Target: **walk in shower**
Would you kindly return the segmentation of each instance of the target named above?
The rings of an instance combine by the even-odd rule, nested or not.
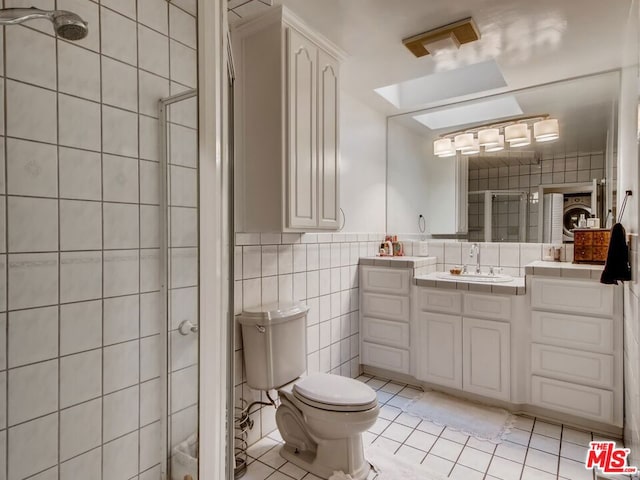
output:
[[[468,221],[469,241],[496,242],[526,242],[528,226],[527,219],[528,193],[523,191],[497,190],[469,191],[468,198]]]
[[[0,480],[181,480],[198,478],[199,235],[197,57],[197,14],[195,1],[97,2],[86,0],[41,0],[37,5],[52,11],[21,10],[0,14],[0,25],[21,14],[39,16],[35,20],[2,28],[0,67]]]

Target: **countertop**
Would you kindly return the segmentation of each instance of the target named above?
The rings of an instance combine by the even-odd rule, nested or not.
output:
[[[488,293],[515,295],[526,295],[525,277],[514,277],[512,281],[496,283],[482,283],[470,281],[463,279],[453,279],[439,278],[437,273],[432,273],[425,275],[420,275],[415,277],[415,283],[417,286],[442,288]]]
[[[605,265],[575,264],[569,262],[535,261],[525,266],[525,275],[531,275],[552,276],[556,277],[575,278],[590,279],[599,280]]]
[[[396,268],[418,268],[430,266],[435,266],[437,261],[436,257],[392,256],[385,257],[377,256],[371,257],[360,257],[360,265],[377,266],[382,266]]]

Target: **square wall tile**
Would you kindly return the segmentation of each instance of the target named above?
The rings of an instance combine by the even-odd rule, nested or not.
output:
[[[169,78],[169,39],[165,36],[157,32],[143,26],[139,26],[138,31],[138,38],[140,54],[139,67],[140,68],[165,78]]]
[[[102,300],[74,303],[60,306],[60,354],[65,355],[102,347]]]
[[[103,203],[104,227],[104,249],[125,249],[138,248],[139,244],[139,206],[135,204]]]
[[[101,442],[102,422],[102,406],[103,400],[99,398],[89,402],[83,403],[60,412],[60,455],[61,461],[65,461],[99,446]]]
[[[59,157],[60,197],[65,198],[74,199],[101,200],[101,155],[97,153],[68,148],[59,148]]]
[[[197,48],[197,31],[196,18],[171,4],[170,4],[169,9],[170,31],[170,37],[194,49]]]
[[[151,292],[160,290],[161,286],[160,259],[160,249],[146,249],[141,252],[140,257],[140,292]]]
[[[110,8],[128,17],[135,19],[136,17],[136,0],[102,0],[100,4]]]
[[[100,202],[65,200],[60,200],[60,250],[100,250],[102,247],[102,206]]]
[[[158,99],[170,96],[169,89],[169,80],[143,70],[138,70],[139,86],[139,113],[158,118]]]
[[[196,335],[183,335],[176,331],[170,332],[170,346],[171,350],[170,354],[171,360],[171,370],[175,372],[176,371],[194,365],[198,364],[198,340]]]
[[[143,159],[157,162],[160,160],[159,145],[159,126],[158,121],[159,120],[141,115],[138,117],[139,127],[140,158]]]
[[[100,478],[101,472],[101,463],[102,459],[101,448],[97,448],[86,453],[73,458],[60,464],[60,480],[76,480],[80,478]]]
[[[74,405],[82,403],[100,396],[102,392],[102,353],[101,349],[98,349],[60,358],[60,408],[65,408]]]
[[[170,288],[178,288],[194,286],[198,284],[198,250],[195,248],[181,248],[177,249],[171,249],[170,254],[171,267]]]
[[[160,378],[145,382],[140,385],[140,424],[143,426],[159,420],[161,416],[161,401]]]
[[[21,480],[56,465],[58,460],[58,414],[53,414],[30,422],[19,425],[10,429],[8,436],[8,480]]]
[[[7,85],[7,135],[41,142],[56,143],[57,139],[56,104],[56,94],[52,91],[8,80]]]
[[[134,432],[104,445],[103,450],[103,478],[108,479],[128,479],[137,475],[138,465],[138,433]]]
[[[7,139],[7,171],[8,175],[7,194],[45,197],[57,197],[58,156],[56,146],[36,142],[13,139]]]
[[[102,103],[132,111],[137,111],[138,107],[138,77],[136,68],[119,61],[110,59],[106,57],[102,57]]]
[[[103,134],[103,152],[108,153],[132,157],[138,157],[138,140],[137,117],[135,113],[125,111],[110,107],[103,106],[102,116]]]
[[[56,42],[55,38],[28,28],[11,28],[6,30],[6,75],[11,78],[52,89],[56,89]]]
[[[58,409],[58,360],[51,360],[9,370],[8,381],[8,425],[15,425],[53,412]]]
[[[59,109],[58,113],[60,134],[59,143],[64,146],[81,148],[96,151],[100,151],[101,147],[101,127],[100,104],[91,101],[60,94],[59,97]]]
[[[139,334],[139,295],[131,295],[129,296],[108,298],[104,300],[104,326],[103,330],[104,334],[104,345],[119,343],[137,338]]]
[[[151,468],[158,463],[158,459],[161,458],[162,443],[161,427],[160,422],[156,422],[140,429],[140,442],[139,467],[141,471]]]
[[[140,174],[140,202],[144,204],[159,205],[160,201],[160,168],[158,163],[156,162],[140,160],[139,164]]]
[[[56,304],[58,300],[58,253],[44,253],[42,254],[15,254],[9,256],[9,291],[8,304],[10,309],[21,309]]]
[[[158,206],[140,205],[140,248],[159,248],[161,235],[160,230],[160,207]]]
[[[195,129],[173,124],[169,124],[170,148],[170,160],[171,164],[185,166],[193,168],[197,168],[198,164],[198,151],[197,130]],[[169,112],[173,115],[173,109]]]
[[[161,310],[162,299],[160,292],[151,292],[149,293],[144,293],[140,295],[140,336],[146,336],[158,334],[161,332],[162,315]]]
[[[139,348],[139,342],[136,340],[103,348],[104,349],[104,394],[110,393],[133,385],[137,383],[139,378],[138,372],[139,358],[140,353]]]
[[[147,381],[159,377],[161,373],[160,363],[157,361],[161,354],[161,344],[159,335],[154,335],[154,336],[141,339],[140,342],[140,381]]]
[[[102,297],[102,251],[95,252],[64,252],[60,254],[60,299],[61,303],[73,302],[96,299]]]
[[[125,295],[138,293],[139,287],[139,252],[136,250],[127,250],[123,251],[108,251],[104,252],[104,297]]]
[[[178,166],[170,165],[170,177],[169,181],[170,187],[170,200],[169,202],[171,206],[198,207],[198,187],[197,182],[198,174],[197,170]]]
[[[162,7],[164,8],[158,8],[158,3],[154,0],[138,0],[138,21],[147,26],[164,34],[168,34],[168,5]]]
[[[71,43],[58,41],[58,91],[83,98],[89,100],[100,101],[100,88],[101,83],[100,72],[100,58],[98,54],[79,47]]]
[[[57,357],[58,353],[58,310],[56,306],[16,311],[9,313],[9,326],[8,331],[10,348],[8,363],[10,368],[51,359]]]
[[[58,201],[53,199],[18,197],[9,197],[7,206],[8,214],[9,252],[45,252],[58,250]]]
[[[179,83],[188,87],[195,88],[197,84],[197,59],[196,50],[179,43],[171,39],[170,44],[171,68],[171,80]]]
[[[137,65],[137,58],[136,23],[128,18],[105,8],[100,8],[100,15],[101,22],[100,27],[102,43],[102,53],[108,56],[135,66]]]
[[[104,427],[103,436],[103,442],[108,442],[118,437],[120,437],[137,429],[139,420],[139,388],[136,384],[136,386],[122,390],[106,396],[103,399],[103,423]]]

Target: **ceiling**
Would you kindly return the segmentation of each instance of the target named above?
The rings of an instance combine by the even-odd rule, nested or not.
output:
[[[284,4],[310,25],[349,54],[341,69],[343,90],[379,111],[389,115],[453,102],[618,68],[623,64],[623,48],[627,24],[632,16],[632,0],[582,0],[578,1],[538,0],[428,0],[275,0],[273,4]],[[376,93],[374,89],[430,75],[442,74],[489,61],[495,61],[507,85],[461,95],[459,91],[447,92],[446,82],[439,82],[442,91],[437,98],[427,98],[419,105],[396,107]],[[474,18],[481,35],[480,41],[460,46],[459,50],[443,51],[434,56],[416,58],[402,45],[402,39],[470,16]],[[475,79],[470,74],[469,83]]]

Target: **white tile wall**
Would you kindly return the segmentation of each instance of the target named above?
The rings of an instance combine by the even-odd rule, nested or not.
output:
[[[157,102],[161,97],[196,86],[196,10],[192,0],[171,3],[165,0],[33,0],[37,8],[73,10],[89,22],[89,37],[74,43],[55,38],[48,22],[33,22],[23,26],[5,27],[0,43],[0,99],[0,117],[0,479],[76,480],[81,478],[103,480],[160,479],[160,319],[159,238],[160,210]],[[194,337],[176,336],[175,329],[184,318],[197,324],[197,131],[196,102],[176,106],[170,132],[176,172],[170,180],[173,209],[171,239],[172,254],[171,337],[172,384],[181,390],[171,411],[173,445],[196,430],[197,344]],[[17,0],[6,0],[4,7],[22,7]]]
[[[235,252],[235,314],[239,313],[245,308],[282,301],[301,301],[311,307],[307,319],[307,372],[328,372],[351,377],[359,375],[359,344],[358,261],[361,256],[374,255],[384,234],[323,234],[237,233]],[[236,400],[243,398],[250,402],[260,397],[259,393],[250,389],[245,382],[241,333],[238,325],[236,332]],[[254,428],[249,434],[249,442],[253,443],[276,428],[273,409],[268,407],[254,413]]]

